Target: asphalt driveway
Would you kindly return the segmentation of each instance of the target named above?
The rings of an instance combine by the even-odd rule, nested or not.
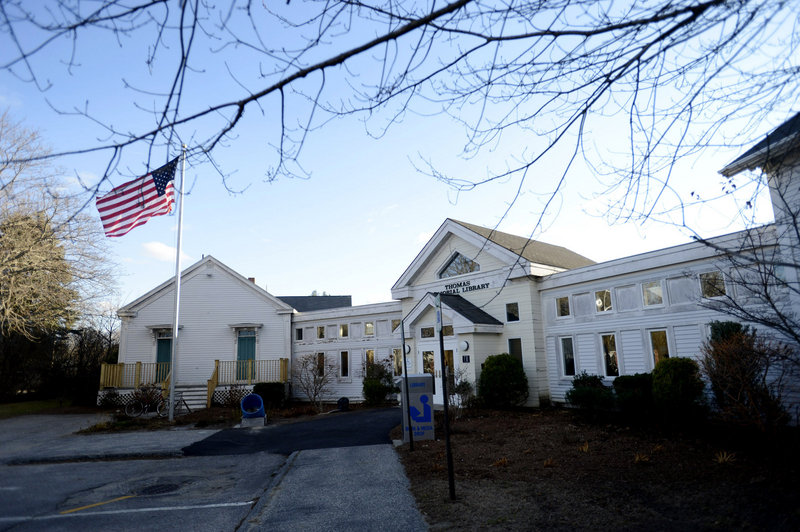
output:
[[[324,449],[363,446],[391,443],[389,436],[390,430],[401,422],[401,410],[397,408],[380,409],[334,413],[317,416],[311,420],[279,425],[269,425],[263,428],[235,429],[222,430],[183,449],[184,456],[206,456],[248,454],[264,452],[287,455],[299,450]]]

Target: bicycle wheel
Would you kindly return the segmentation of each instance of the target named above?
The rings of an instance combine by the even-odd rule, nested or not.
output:
[[[168,415],[169,410],[168,403],[162,399],[158,403],[156,409],[157,413],[159,417],[164,417]]]
[[[143,412],[143,406],[141,402],[137,400],[135,400],[128,403],[125,407],[125,414],[130,417],[136,417],[140,416]]]

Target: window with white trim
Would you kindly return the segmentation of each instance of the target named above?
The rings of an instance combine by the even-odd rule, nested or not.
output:
[[[403,373],[403,359],[402,350],[399,348],[392,348],[392,359],[394,371],[394,376],[401,376]]]
[[[556,303],[556,317],[566,317],[570,316],[570,303],[569,296],[565,296],[561,297],[557,297],[555,301]]]
[[[303,339],[303,329],[301,328],[296,328],[295,339],[298,341],[302,341]]]
[[[342,338],[347,338],[349,335],[349,328],[348,324],[340,324],[339,327],[339,337]]]
[[[339,368],[339,374],[340,378],[349,378],[349,351],[340,351]]]
[[[611,291],[607,289],[603,290],[595,291],[595,296],[596,312],[598,313],[613,311]]]
[[[323,326],[317,326],[317,338],[320,339],[324,339],[325,337],[325,327]]]
[[[560,337],[559,341],[561,352],[562,368],[564,376],[576,376],[576,368],[574,352],[573,337]]]
[[[364,323],[364,336],[374,336],[375,334],[375,327],[374,322],[369,321]]]
[[[443,269],[439,272],[439,278],[442,279],[468,273],[480,271],[480,265],[476,262],[467,258],[460,253],[456,253]]]
[[[704,272],[699,275],[702,297],[710,299],[724,297],[726,294],[726,290],[723,273],[717,270],[716,271]]]
[[[652,306],[659,306],[664,304],[662,283],[659,281],[654,281],[652,282],[647,282],[642,284],[642,290],[643,304],[645,307]]]
[[[515,303],[510,303],[506,304],[506,322],[516,322],[520,320],[519,308],[518,303],[514,302]]]
[[[651,330],[648,335],[650,342],[651,352],[653,356],[653,365],[654,367],[662,360],[670,358],[667,333],[666,329],[662,329],[658,330]]]
[[[375,353],[374,349],[369,349],[365,350],[365,362],[367,365],[371,365],[375,363]]]
[[[603,355],[603,361],[605,376],[610,377],[614,377],[619,376],[619,361],[615,334],[603,334],[601,337],[601,343]]]

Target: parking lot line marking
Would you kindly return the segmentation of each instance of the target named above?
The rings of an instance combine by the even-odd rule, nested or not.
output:
[[[114,502],[131,498],[136,497],[136,495],[128,495],[109,500],[108,501],[100,502],[80,507],[72,509],[58,512],[63,515],[72,513],[91,508],[100,506]]]
[[[246,506],[251,506],[256,501],[250,500],[251,501],[223,503],[215,503],[199,505],[191,505],[168,507],[157,507],[111,510],[81,513],[56,514],[37,516],[16,516],[0,517],[0,523],[8,523],[49,520],[63,518],[85,517],[133,513],[143,513],[161,511],[179,511]]]

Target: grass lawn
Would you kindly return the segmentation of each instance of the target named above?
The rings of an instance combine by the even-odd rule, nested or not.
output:
[[[24,415],[44,413],[52,413],[60,409],[69,409],[72,403],[52,399],[50,400],[42,400],[0,404],[0,419],[4,419]]]

